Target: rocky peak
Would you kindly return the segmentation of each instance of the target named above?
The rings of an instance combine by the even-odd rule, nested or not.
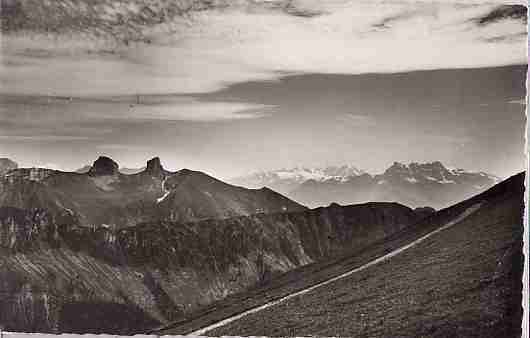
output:
[[[145,172],[153,176],[159,176],[163,174],[164,170],[164,169],[161,164],[160,159],[159,157],[155,157],[153,158],[147,162],[147,166],[145,170]]]
[[[119,166],[115,161],[108,157],[104,156],[100,156],[93,164],[91,168],[88,173],[91,176],[108,176],[117,174],[119,171]]]

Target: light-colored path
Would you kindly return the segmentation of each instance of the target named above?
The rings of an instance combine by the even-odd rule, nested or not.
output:
[[[202,335],[209,331],[240,319],[246,316],[263,310],[284,302],[290,299],[310,292],[320,287],[327,285],[382,262],[387,260],[420,243],[432,236],[460,222],[474,212],[480,207],[481,203],[478,203],[467,209],[461,214],[453,220],[449,222],[437,229],[417,239],[410,243],[361,266],[307,288],[293,293],[276,300],[248,310],[210,325],[189,333],[189,335]]]

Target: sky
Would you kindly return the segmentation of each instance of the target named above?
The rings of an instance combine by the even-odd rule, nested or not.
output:
[[[160,156],[164,165],[171,169],[188,168],[202,170],[221,178],[228,178],[253,171],[299,166],[316,166],[350,164],[373,173],[381,172],[394,161],[409,162],[441,161],[448,166],[485,171],[504,177],[524,169],[524,110],[526,59],[526,28],[521,19],[501,18],[480,22],[500,5],[492,4],[329,0],[325,1],[293,1],[288,10],[273,2],[198,12],[173,23],[171,32],[162,30],[152,33],[152,43],[115,48],[111,53],[97,41],[81,42],[67,36],[48,38],[35,33],[33,38],[15,34],[2,37],[0,104],[0,157],[12,158],[24,166],[45,166],[71,170],[92,162],[100,155],[110,156],[124,167],[142,167],[150,157]]]

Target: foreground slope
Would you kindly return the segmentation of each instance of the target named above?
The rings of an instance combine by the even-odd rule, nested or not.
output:
[[[321,264],[317,263],[291,272],[266,287],[235,296],[217,304],[212,308],[162,330],[164,334],[188,333],[192,332],[216,336],[226,335],[307,336],[412,337],[422,336],[437,337],[520,337],[522,277],[522,232],[524,176],[519,174],[470,199],[435,214],[419,223],[362,250],[354,251],[348,256]],[[392,252],[390,258],[298,296],[235,320],[212,330],[200,330],[240,313],[278,299],[362,266]],[[433,234],[420,241],[414,242],[429,234]]]
[[[67,218],[57,218],[42,208],[24,209],[0,206],[0,324],[12,331],[65,332],[91,332],[125,334],[143,332],[185,319],[188,315],[228,296],[261,285],[268,284],[281,274],[313,262],[324,261],[354,247],[361,248],[386,238],[416,223],[423,214],[396,203],[371,203],[362,205],[346,206],[333,205],[329,207],[288,213],[259,214],[223,219],[209,219],[198,222],[182,223],[163,221],[148,222],[124,228],[106,227],[93,228],[72,226]],[[169,194],[166,201],[175,201]],[[187,180],[186,176],[175,178]]]

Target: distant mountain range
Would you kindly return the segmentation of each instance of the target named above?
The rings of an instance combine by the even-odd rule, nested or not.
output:
[[[301,211],[307,208],[267,188],[257,189],[248,189],[227,184],[201,172],[184,169],[175,172],[165,171],[157,157],[150,160],[144,170],[130,175],[121,173],[118,168],[118,164],[108,157],[99,157],[86,173],[66,172],[42,168],[23,168],[12,170],[0,178],[0,206],[8,206],[27,210],[44,209],[54,217],[70,224],[95,227],[106,226],[126,227],[149,221],[194,221],[211,218],[223,218],[261,213],[271,213],[285,211]]]
[[[499,177],[483,172],[473,172],[462,169],[452,169],[445,167],[440,161],[428,163],[414,163],[404,164],[396,162],[381,174],[373,175],[351,165],[310,168],[300,167],[258,172],[228,180],[228,183],[249,189],[258,189],[266,187],[283,195],[305,206],[312,207],[324,206],[334,203],[345,205],[376,201],[397,202],[415,208],[427,206],[437,209],[443,208],[487,189],[500,181]],[[3,175],[19,166],[12,160],[5,158],[0,160],[0,175]],[[144,172],[149,169],[145,166],[141,168],[119,168],[115,174],[134,175]],[[75,173],[88,174],[93,166],[87,165],[75,171]],[[34,173],[39,172],[55,172],[51,170],[39,169],[32,169]]]
[[[311,180],[317,182],[331,181],[344,182],[350,178],[365,174],[365,172],[352,166],[335,166],[312,168],[298,167],[290,169],[283,169],[268,171],[259,171],[246,176],[242,176],[229,180],[231,183],[249,188],[260,188],[266,186],[274,190],[285,194],[294,190],[304,183]]]
[[[255,188],[267,186],[301,203],[310,207],[324,206],[334,202],[342,204],[352,204],[373,201],[383,201],[398,202],[413,207],[431,206],[437,209],[446,207],[457,201],[464,199],[487,189],[500,181],[498,177],[482,172],[471,172],[461,169],[448,169],[440,161],[429,163],[416,163],[404,164],[396,162],[382,174],[372,175],[351,166],[333,167],[312,169],[302,168],[286,169],[255,173],[247,176],[239,177],[229,180],[232,184]]]

